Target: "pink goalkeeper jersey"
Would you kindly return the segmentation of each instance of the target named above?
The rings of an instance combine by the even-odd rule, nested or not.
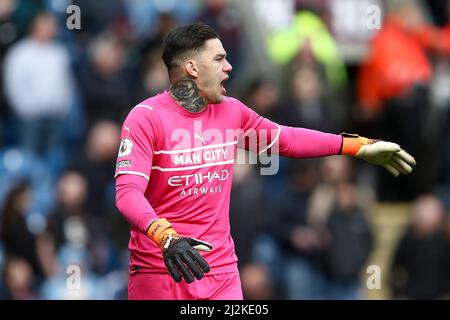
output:
[[[234,98],[226,97],[222,103],[208,105],[202,112],[192,113],[179,106],[166,91],[142,102],[131,110],[122,127],[122,139],[116,166],[115,178],[124,188],[117,191],[117,206],[131,224],[131,236],[129,244],[131,269],[137,266],[155,273],[167,273],[162,257],[161,250],[145,233],[149,224],[157,218],[165,218],[173,224],[173,228],[181,235],[200,239],[213,244],[213,251],[201,253],[211,266],[210,275],[237,271],[237,258],[235,254],[233,241],[230,234],[229,215],[230,194],[236,149],[244,140],[247,148],[257,145],[256,151],[271,150],[278,146],[280,155],[292,157],[312,157],[338,154],[341,148],[342,136],[305,129],[281,126],[262,117]],[[137,187],[128,191],[127,186],[145,186],[141,189]],[[256,135],[256,140],[242,137]],[[140,189],[147,201],[139,193],[135,191]]]

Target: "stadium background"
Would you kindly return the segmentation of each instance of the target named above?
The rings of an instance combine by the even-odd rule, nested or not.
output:
[[[412,175],[395,179],[382,169],[346,157],[300,160],[281,159],[279,173],[274,176],[261,176],[257,165],[236,165],[231,204],[231,221],[245,296],[249,299],[438,299],[450,297],[450,221],[448,215],[450,200],[449,123],[450,91],[450,1],[312,0],[76,0],[0,0],[0,273],[0,298],[6,299],[126,299],[129,226],[116,210],[113,175],[119,141],[121,121],[130,109],[141,100],[168,87],[166,71],[160,57],[160,43],[165,34],[176,25],[198,20],[208,23],[218,31],[233,67],[228,93],[242,100],[262,115],[283,124],[337,133],[350,132],[397,142],[416,157],[418,164]],[[69,30],[66,22],[73,12],[65,12],[69,5],[77,5],[81,11],[80,29]],[[81,267],[80,284],[72,277],[77,274],[71,266]]]

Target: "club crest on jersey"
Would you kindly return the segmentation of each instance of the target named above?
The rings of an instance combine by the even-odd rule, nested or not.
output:
[[[124,139],[123,139],[120,145],[119,150],[118,157],[122,157],[127,156],[132,152],[133,144],[131,140],[127,138],[126,138]]]

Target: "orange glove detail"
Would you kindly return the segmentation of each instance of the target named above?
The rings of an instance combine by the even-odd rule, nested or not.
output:
[[[172,228],[172,224],[164,218],[161,218],[151,223],[147,231],[147,234],[162,250],[166,244],[168,239],[177,239],[181,238],[176,231]],[[171,235],[171,237],[168,236]]]
[[[361,146],[365,145],[372,144],[378,141],[379,140],[365,138],[355,134],[350,134],[344,133],[342,134],[343,138],[343,141],[342,150],[341,154],[346,155],[356,156],[361,147]]]
[[[370,139],[356,135],[343,133],[343,138],[341,154],[346,155],[350,155],[364,160],[369,163],[382,166],[383,167],[394,176],[397,177],[400,173],[405,175],[411,173],[416,163],[415,159],[397,144],[391,142],[380,140]]]

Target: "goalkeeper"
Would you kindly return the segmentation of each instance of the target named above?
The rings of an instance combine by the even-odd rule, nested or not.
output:
[[[383,167],[395,176],[411,173],[416,160],[394,143],[368,139],[354,135],[345,134],[339,135],[280,125],[260,116],[238,100],[227,96],[224,84],[233,68],[226,59],[226,53],[216,32],[206,24],[195,23],[190,25],[179,27],[170,32],[163,41],[162,57],[167,67],[171,84],[169,89],[145,100],[133,108],[123,123],[122,136],[116,167],[116,205],[131,225],[128,299],[243,299],[233,241],[230,234],[229,217],[229,205],[233,166],[237,147],[244,140],[243,148],[252,148],[249,137],[256,136],[256,151],[295,158],[318,157],[343,154],[356,157]]]

